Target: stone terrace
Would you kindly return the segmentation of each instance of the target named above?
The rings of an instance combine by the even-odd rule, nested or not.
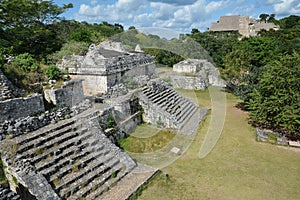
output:
[[[17,148],[15,155],[10,155],[11,160],[6,156],[7,162],[10,166],[14,166],[14,163],[22,162],[29,163],[35,170],[38,175],[43,175],[47,181],[46,185],[49,183],[55,192],[63,199],[97,199],[135,168],[136,164],[126,153],[122,151],[116,146],[105,136],[98,123],[98,118],[99,111],[86,112],[76,117],[60,122],[55,125],[50,125],[36,131],[13,138],[12,141]],[[23,172],[18,169],[14,171],[25,184],[30,185]],[[28,190],[32,193],[30,186]],[[37,196],[40,194],[33,194]]]
[[[192,117],[195,112],[199,112],[199,107],[195,103],[188,99],[183,97],[176,92],[173,88],[163,81],[159,79],[156,79],[150,82],[149,82],[147,86],[143,89],[140,95],[140,102],[143,107],[145,114],[150,122],[155,124],[157,123],[161,123],[165,126],[169,128],[181,129],[186,122]]]

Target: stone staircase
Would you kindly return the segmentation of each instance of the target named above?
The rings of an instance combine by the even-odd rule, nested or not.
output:
[[[199,110],[199,107],[195,103],[188,99],[183,97],[176,92],[173,88],[163,81],[159,79],[155,79],[147,84],[147,86],[143,88],[140,94],[140,102],[144,109],[145,114],[150,122],[155,124],[161,121],[166,127],[171,128],[181,129],[189,120],[193,115],[193,114]]]
[[[21,200],[20,196],[11,191],[10,189],[4,188],[0,185],[0,200]]]
[[[136,163],[124,152],[112,143],[105,135],[99,126],[97,122],[98,111],[84,113],[78,116],[64,121],[58,124],[45,127],[36,131],[13,138],[14,143],[18,148],[15,155],[14,162],[28,162],[34,167],[37,174],[43,175],[52,188],[59,197],[63,199],[99,199],[107,191],[116,184],[136,167]],[[27,180],[22,180],[26,183]]]

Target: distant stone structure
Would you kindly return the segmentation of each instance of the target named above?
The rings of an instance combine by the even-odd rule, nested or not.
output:
[[[141,76],[145,76],[152,77],[155,73],[155,66],[154,57],[140,52],[127,52],[121,43],[105,41],[99,45],[91,45],[86,55],[84,56],[76,55],[69,57],[64,57],[61,65],[58,66],[61,68],[68,69],[71,78],[83,79],[83,86],[84,94],[88,96],[109,93],[114,86],[122,83],[127,78],[131,78]]]
[[[175,88],[194,89],[198,89],[202,90],[208,87],[209,85],[219,87],[224,87],[226,86],[226,82],[221,78],[220,73],[216,67],[213,64],[206,60],[192,59],[187,59],[189,60],[185,60],[178,63],[173,66],[173,71],[177,73],[171,73],[169,76],[171,80],[172,84]]]
[[[209,29],[209,31],[218,32],[223,31],[227,32],[234,31],[238,31],[242,36],[247,37],[252,36],[256,36],[260,30],[264,30],[262,29],[268,30],[272,29],[277,30],[279,29],[279,26],[278,26],[273,23],[258,22],[258,21],[248,16],[241,16],[237,15],[239,16],[221,16],[219,20],[219,21],[212,23],[212,25]]]

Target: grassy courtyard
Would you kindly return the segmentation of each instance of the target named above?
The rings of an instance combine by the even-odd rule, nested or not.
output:
[[[224,128],[216,146],[204,159],[198,159],[199,151],[210,123],[210,115],[200,126],[196,136],[192,144],[182,157],[162,170],[170,175],[168,179],[161,176],[156,177],[138,199],[145,200],[159,199],[163,200],[172,199],[188,200],[197,199],[291,199],[300,199],[300,153],[289,149],[281,148],[275,145],[256,142],[255,137],[255,129],[247,123],[247,113],[242,111],[235,107],[239,99],[227,93],[227,113]],[[199,100],[200,105],[210,108],[210,99],[208,91],[197,91],[196,94]],[[185,95],[189,95],[189,91],[179,91]]]

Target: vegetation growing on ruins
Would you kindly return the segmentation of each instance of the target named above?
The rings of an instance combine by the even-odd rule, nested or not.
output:
[[[59,16],[65,11],[73,7],[71,3],[61,7],[57,6],[51,1],[12,0],[12,1],[5,0],[0,3],[0,60],[0,68],[15,85],[26,90],[30,90],[35,92],[39,92],[43,89],[41,87],[37,88],[36,83],[41,83],[47,81],[47,79],[59,79],[61,74],[50,64],[56,64],[63,56],[82,53],[86,51],[91,43],[97,43],[106,38],[123,31],[123,26],[119,24],[111,24],[104,22],[97,24],[89,24],[86,22],[79,22],[72,20],[66,20]],[[15,57],[14,61],[10,63],[11,56]]]
[[[4,173],[4,166],[2,162],[1,157],[0,158],[0,183],[6,180],[5,174]]]
[[[112,128],[116,126],[116,122],[113,116],[111,115],[110,114],[107,120],[106,127],[107,128]]]

